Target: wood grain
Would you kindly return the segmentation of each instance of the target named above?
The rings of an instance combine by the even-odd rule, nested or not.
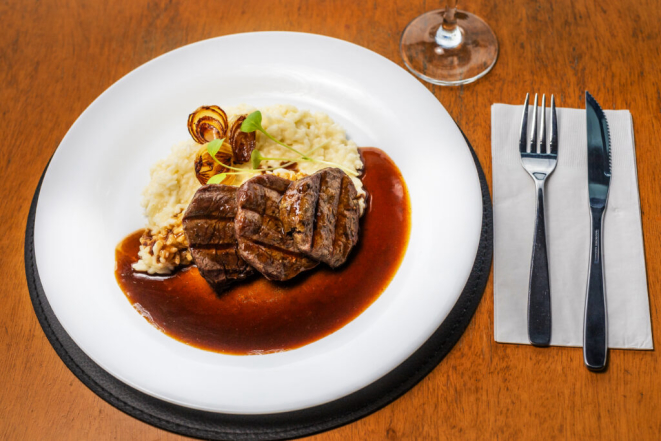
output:
[[[443,2],[424,1],[307,1],[303,0],[243,1],[151,1],[117,0],[112,2],[63,0],[25,1],[13,0],[0,3],[0,99],[1,111],[0,197],[2,300],[0,317],[0,439],[99,440],[174,440],[182,437],[148,426],[118,411],[93,394],[69,372],[48,343],[32,311],[24,275],[23,236],[30,200],[44,166],[71,124],[94,99],[119,78],[154,57],[193,41],[238,32],[280,30],[312,32],[344,39],[366,47],[400,64],[397,40],[408,21]],[[396,402],[356,423],[316,436],[316,440],[377,439],[658,439],[661,428],[661,382],[659,352],[612,351],[609,371],[598,375],[584,370],[580,348],[542,348],[496,344],[493,338],[493,292],[491,282],[473,321],[453,351],[424,381]],[[490,183],[490,107],[493,102],[520,103],[527,92],[555,93],[559,106],[583,107],[583,92],[588,88],[605,108],[628,109],[633,114],[654,340],[659,342],[661,269],[660,201],[661,134],[661,27],[661,7],[658,0],[607,0],[507,1],[470,0],[464,7],[487,20],[500,40],[500,57],[493,71],[477,83],[459,88],[429,87],[471,139]]]

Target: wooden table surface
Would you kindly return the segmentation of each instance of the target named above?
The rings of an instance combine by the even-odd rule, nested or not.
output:
[[[62,363],[44,336],[31,306],[24,273],[23,240],[29,204],[44,166],[73,122],[98,95],[128,72],[165,52],[202,39],[242,32],[276,30],[311,32],[347,40],[370,49],[402,65],[397,49],[400,33],[412,18],[443,3],[423,0],[337,1],[157,1],[11,0],[0,3],[1,30],[0,35],[0,132],[5,140],[0,147],[0,222],[5,231],[0,236],[0,269],[2,276],[0,319],[0,439],[17,440],[130,440],[134,439],[173,440],[181,437],[150,426],[115,409],[86,388]],[[598,375],[583,368],[581,348],[540,349],[527,346],[495,344],[493,334],[493,288],[490,282],[475,317],[455,348],[426,379],[393,404],[357,422],[317,436],[317,440],[374,439],[658,439],[661,428],[661,373],[659,351],[611,351],[609,371]],[[661,325],[659,291],[661,280],[660,189],[661,149],[661,74],[661,7],[658,0],[603,0],[509,1],[471,0],[462,6],[487,20],[500,40],[500,56],[492,72],[474,84],[459,88],[429,87],[470,138],[490,183],[490,105],[497,102],[520,104],[527,92],[555,93],[559,106],[584,108],[583,93],[588,88],[606,109],[629,109],[633,114],[654,341],[659,342]]]

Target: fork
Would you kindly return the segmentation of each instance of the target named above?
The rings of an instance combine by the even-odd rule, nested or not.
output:
[[[549,274],[547,253],[544,198],[546,178],[555,170],[557,162],[558,137],[557,132],[557,120],[554,96],[551,96],[551,137],[548,148],[546,141],[546,96],[542,96],[541,112],[542,118],[539,145],[537,141],[537,93],[534,99],[531,134],[529,143],[527,143],[526,136],[528,125],[528,112],[529,94],[527,94],[524,105],[519,142],[519,148],[523,167],[530,175],[535,183],[536,189],[536,215],[534,237],[531,262],[528,298],[528,334],[530,342],[536,346],[548,346],[551,338],[551,308]]]

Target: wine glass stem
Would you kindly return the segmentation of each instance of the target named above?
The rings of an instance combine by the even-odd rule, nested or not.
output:
[[[443,22],[436,33],[435,40],[438,45],[445,49],[452,49],[458,47],[462,41],[462,34],[456,23],[455,13],[456,13],[457,0],[447,0],[445,11],[443,15]]]

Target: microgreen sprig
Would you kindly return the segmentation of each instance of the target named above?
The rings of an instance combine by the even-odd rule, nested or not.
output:
[[[233,167],[224,163],[217,159],[215,155],[217,154],[225,139],[215,139],[207,144],[207,151],[211,156],[214,161],[225,168],[239,171],[243,171],[244,169]]]
[[[263,172],[267,171],[271,171],[284,168],[296,162],[295,160],[277,167],[273,167],[258,169],[234,169],[237,170],[242,170],[237,172],[226,172],[215,175],[210,178],[207,182],[207,184],[219,184],[229,175],[254,174]],[[226,167],[223,163],[219,163],[222,165]]]
[[[299,155],[299,159],[263,157],[259,150],[254,149],[251,154],[250,164],[252,168],[248,169],[238,168],[225,164],[215,157],[222,147],[225,139],[215,139],[207,144],[207,151],[214,161],[226,169],[235,171],[222,173],[212,176],[207,182],[207,184],[219,184],[229,175],[233,175],[259,173],[284,168],[301,160],[320,163],[339,168],[348,174],[354,176],[359,175],[354,171],[349,169],[343,165],[319,159],[313,158],[310,155],[315,151],[327,145],[328,141],[321,143],[304,154],[278,140],[268,133],[262,126],[262,116],[260,111],[255,111],[246,117],[241,126],[241,131],[248,133],[259,131],[267,137],[279,145]],[[276,167],[263,168],[259,168],[261,162],[270,160],[279,161],[289,161]]]
[[[251,161],[252,169],[246,169],[234,167],[226,164],[216,158],[216,155],[222,146],[224,139],[217,139],[208,143],[206,147],[207,151],[214,161],[226,169],[235,170],[235,172],[225,172],[212,176],[207,182],[207,184],[220,184],[229,175],[251,174],[280,169],[295,163],[297,161],[292,161],[287,158],[264,158],[258,150],[253,150]],[[259,163],[263,160],[273,160],[290,161],[285,164],[275,167],[264,168],[258,169]]]
[[[211,157],[215,159],[215,155],[217,154],[225,140],[225,138],[221,139],[215,139],[207,144],[206,149],[207,147],[207,151],[211,156]]]
[[[311,150],[306,155],[278,140],[268,133],[262,126],[262,116],[260,111],[254,111],[246,117],[241,126],[241,131],[248,133],[259,131],[278,144],[296,153],[301,156],[301,160],[320,163],[339,168],[349,175],[358,176],[358,173],[343,166],[343,165],[310,157],[311,153],[321,147],[326,145],[328,141],[321,144]],[[260,153],[255,154],[256,150],[254,150],[251,156],[251,163],[254,169],[256,168],[262,160],[277,159],[283,160],[279,158],[263,158]]]
[[[283,143],[275,138],[267,132],[261,125],[262,121],[262,115],[260,111],[255,111],[248,115],[242,123],[241,127],[241,131],[246,133],[250,133],[255,131],[259,131],[273,141],[282,146],[290,150],[304,158],[308,158],[304,154],[293,148]]]
[[[255,149],[251,154],[250,162],[253,169],[257,169],[262,161],[276,160],[283,161],[289,161],[286,163],[277,168],[283,168],[288,166],[298,161],[292,160],[289,158],[272,158],[264,157],[259,150]]]
[[[219,184],[223,182],[227,176],[228,173],[221,173],[211,177],[207,182],[207,184]]]
[[[235,167],[226,164],[217,159],[215,156],[222,145],[224,139],[217,139],[207,143],[207,151],[211,156],[215,162],[225,168],[239,172],[240,173],[223,173],[226,174],[233,174],[256,173],[264,171],[269,171],[283,168],[296,162],[291,160],[288,158],[264,158],[258,150],[253,150],[251,157],[251,161],[252,169],[248,169]],[[289,161],[288,163],[275,167],[258,169],[259,163],[264,160],[274,160]]]

